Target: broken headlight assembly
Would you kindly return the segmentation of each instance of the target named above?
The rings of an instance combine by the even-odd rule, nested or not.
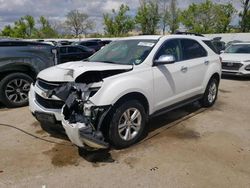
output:
[[[92,96],[97,92],[100,87],[91,88],[90,85],[79,83],[68,83],[48,92],[48,96],[56,95],[56,96],[65,102],[65,104],[62,109],[62,114],[63,118],[62,123],[67,135],[71,141],[76,145],[80,147],[90,148],[95,149],[100,149],[109,148],[109,143],[105,142],[104,137],[101,131],[101,125],[111,106],[96,106],[88,99]]]

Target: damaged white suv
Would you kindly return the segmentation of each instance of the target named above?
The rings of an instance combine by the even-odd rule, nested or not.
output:
[[[145,129],[146,123],[149,117],[161,114],[173,109],[194,101],[199,100],[204,107],[209,107],[213,105],[216,100],[221,73],[221,64],[219,56],[213,50],[210,40],[202,36],[188,35],[170,35],[168,36],[143,36],[124,38],[118,40],[111,43],[85,61],[71,62],[46,69],[39,73],[36,83],[31,86],[29,97],[30,109],[38,121],[59,126],[57,123],[62,123],[64,129],[71,141],[79,147],[92,148],[107,148],[110,144],[116,148],[122,148],[127,147],[139,141]]]

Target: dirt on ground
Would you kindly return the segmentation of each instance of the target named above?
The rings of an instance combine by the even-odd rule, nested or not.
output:
[[[40,125],[30,113],[28,107],[12,109],[0,108],[0,187],[127,187],[214,187],[250,187],[250,94],[250,79],[225,78],[221,80],[218,100],[212,108],[206,109],[202,108],[196,103],[168,113],[150,120],[148,124],[149,134],[137,144],[129,148],[121,150],[108,150],[87,152],[72,145],[64,135],[55,132],[49,133],[42,130]]]

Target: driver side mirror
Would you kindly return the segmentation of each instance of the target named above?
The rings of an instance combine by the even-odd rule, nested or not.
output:
[[[158,65],[171,64],[175,62],[176,60],[174,56],[172,55],[161,55],[158,60],[156,60],[154,61],[154,65]]]

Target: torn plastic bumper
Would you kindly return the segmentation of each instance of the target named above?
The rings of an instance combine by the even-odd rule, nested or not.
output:
[[[109,147],[109,145],[108,143],[104,141],[102,134],[99,132],[94,131],[94,130],[84,123],[70,123],[64,119],[63,119],[62,123],[67,135],[71,142],[80,147],[86,147],[86,145],[91,148],[100,149],[105,149]]]
[[[112,106],[103,106],[99,107],[94,105],[89,99],[90,94],[92,90],[89,85],[85,84],[77,83],[68,83],[49,91],[47,94],[50,98],[53,94],[65,102],[65,104],[62,109],[62,124],[71,142],[80,147],[95,149],[104,149],[109,147],[109,144],[105,140],[103,135],[101,131],[100,131],[103,120],[107,114],[111,107]]]

